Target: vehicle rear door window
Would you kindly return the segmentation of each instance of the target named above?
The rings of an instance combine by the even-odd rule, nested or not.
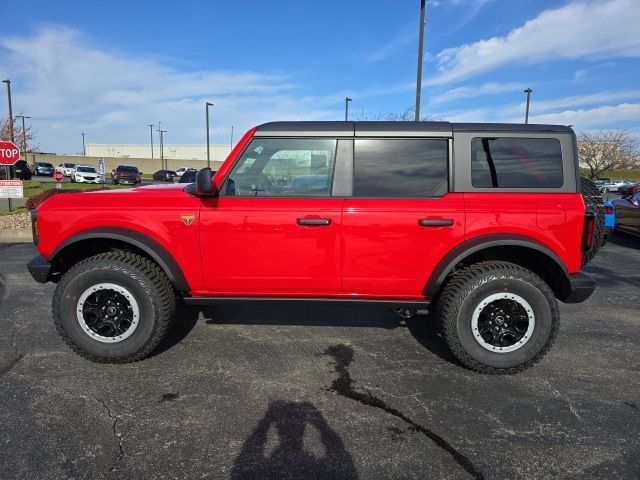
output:
[[[337,139],[298,139],[254,138],[234,166],[221,191],[223,196],[239,196],[327,197],[331,196]]]
[[[563,174],[561,145],[559,139],[551,138],[483,137],[485,138],[473,138],[471,144],[471,159],[472,185],[477,188],[558,188],[563,186]]]
[[[448,192],[447,174],[448,152],[448,142],[444,139],[355,139],[354,156],[354,174],[353,197],[412,198],[439,197]]]

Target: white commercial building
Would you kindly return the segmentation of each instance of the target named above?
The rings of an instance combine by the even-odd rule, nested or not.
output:
[[[86,155],[90,157],[129,158],[160,158],[160,146],[156,144],[153,145],[153,157],[150,144],[106,144],[86,143]],[[165,144],[163,147],[163,155],[165,159],[197,160],[207,160],[207,149],[206,145],[181,145]],[[216,145],[210,144],[210,155],[211,161],[224,161],[232,149],[229,145]]]

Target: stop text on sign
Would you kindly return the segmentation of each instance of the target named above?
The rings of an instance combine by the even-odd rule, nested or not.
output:
[[[20,157],[20,151],[18,147],[12,142],[4,141],[0,141],[0,165],[6,166],[15,164]]]
[[[19,157],[20,153],[18,148],[0,148],[0,156],[7,158],[13,158],[17,156]]]

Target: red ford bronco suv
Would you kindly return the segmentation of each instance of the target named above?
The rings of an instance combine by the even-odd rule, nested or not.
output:
[[[514,373],[535,364],[549,349],[559,328],[558,300],[569,303],[585,301],[595,289],[594,281],[580,270],[602,242],[602,202],[593,184],[580,184],[575,134],[569,127],[544,125],[464,124],[437,122],[276,122],[262,125],[247,132],[215,175],[208,169],[199,170],[195,183],[50,196],[32,213],[34,238],[39,254],[27,266],[36,281],[57,283],[53,304],[54,321],[65,341],[77,352],[97,362],[127,362],[143,359],[158,345],[174,315],[177,299],[195,305],[240,301],[370,302],[394,308],[406,316],[421,307],[435,308],[447,343],[455,356],[469,368],[486,373]]]

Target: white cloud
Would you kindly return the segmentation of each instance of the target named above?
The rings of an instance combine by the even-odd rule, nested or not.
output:
[[[365,55],[364,59],[366,63],[375,63],[386,59],[413,43],[417,46],[418,37],[417,30],[417,24],[415,28],[404,28],[402,32],[398,34],[389,42],[366,55]]]
[[[444,104],[456,100],[473,98],[486,96],[521,90],[527,86],[523,83],[517,82],[508,82],[504,83],[494,82],[490,82],[477,86],[466,86],[454,88],[437,95],[431,103],[433,105]]]
[[[591,129],[610,128],[616,128],[630,123],[635,124],[640,120],[640,103],[632,103],[627,102],[613,105],[600,105],[584,109],[567,109],[545,113],[536,113],[532,111],[529,118],[530,123],[547,124],[572,125],[579,131]],[[454,122],[491,122],[522,123],[524,119],[524,104],[521,109],[517,111],[510,109],[512,107],[494,108],[459,109],[447,111],[436,111],[430,112],[447,121]],[[557,100],[554,106],[561,106],[561,100]],[[566,104],[572,103],[571,96]]]
[[[537,101],[535,97],[535,90],[532,98],[530,107],[532,115],[537,115],[557,110],[567,109],[573,107],[577,107],[602,104],[609,102],[621,101],[625,100],[627,101],[640,98],[640,90],[621,90],[619,91],[606,91],[589,94],[569,96],[558,99]],[[499,110],[499,114],[504,117],[515,115],[525,111],[525,101],[515,105],[509,105],[504,107]]]
[[[575,72],[574,73],[574,83],[578,84],[583,83],[586,79],[590,71],[582,69]]]
[[[339,119],[343,112],[339,100],[318,102],[316,97],[302,95],[299,88],[287,76],[247,71],[182,71],[155,60],[139,58],[90,46],[90,41],[78,31],[58,26],[47,26],[32,36],[7,38],[0,36],[0,76],[12,78],[14,112],[30,115],[42,150],[77,153],[81,148],[80,133],[85,131],[88,141],[142,143],[148,140],[149,124],[161,121],[168,131],[165,141],[180,143],[200,143],[204,141],[204,101],[209,100],[215,103],[212,113],[212,136],[227,139],[232,124],[238,132],[258,123],[278,119]]]
[[[556,59],[571,59],[586,58],[591,60],[612,57],[640,57],[640,11],[637,0],[600,0],[587,2],[573,2],[557,9],[546,10],[520,27],[513,30],[506,36],[496,37],[443,50],[437,56],[439,73],[427,83],[434,85],[453,82],[489,71],[508,64],[531,64]]]
[[[536,115],[530,115],[530,123],[550,124],[573,125],[579,130],[587,129],[596,127],[598,128],[615,125],[625,122],[640,120],[640,103],[624,103],[617,105],[604,105],[590,109],[568,110],[558,112]],[[519,121],[516,119],[509,119],[509,121]]]

